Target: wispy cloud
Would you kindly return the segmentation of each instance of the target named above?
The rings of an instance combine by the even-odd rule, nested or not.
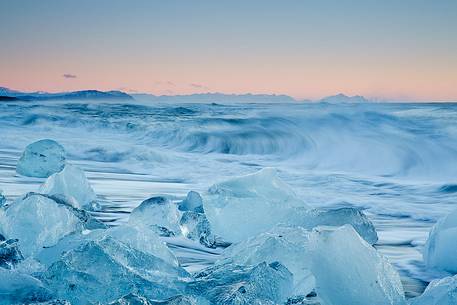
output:
[[[61,76],[67,79],[73,79],[77,78],[77,75],[71,74],[64,74]]]
[[[208,87],[204,85],[196,83],[190,83],[189,86],[193,88],[202,89],[208,89]]]
[[[176,84],[174,82],[170,81],[156,81],[155,84],[158,85],[174,86],[176,86]]]

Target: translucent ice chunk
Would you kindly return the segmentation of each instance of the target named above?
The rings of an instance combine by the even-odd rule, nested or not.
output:
[[[200,213],[203,213],[203,203],[202,198],[199,193],[194,191],[190,191],[182,202],[179,203],[179,210],[184,211],[192,211]]]
[[[23,260],[23,257],[21,251],[20,252],[17,242],[19,241],[16,239],[8,239],[10,240],[0,241],[0,267],[9,269],[11,268],[22,260]]]
[[[62,237],[72,232],[83,228],[83,224],[77,216],[68,208],[47,197],[33,193],[29,194],[10,205],[0,216],[0,230],[1,234],[8,238],[14,239],[18,239],[22,253],[26,257],[34,255],[41,248],[54,245]]]
[[[22,274],[14,270],[11,270],[0,268],[0,305],[19,304],[28,304],[32,302],[40,302],[50,300],[52,297],[52,293],[37,279],[25,274]]]
[[[421,296],[415,298],[410,300],[410,305],[453,305],[457,304],[457,276],[453,276],[437,280],[432,281]]]
[[[338,228],[322,227],[314,229],[311,239],[313,252],[311,270],[316,280],[316,287],[317,295],[323,300],[326,305],[402,305],[406,304],[402,285],[398,274],[391,264],[370,245],[362,239],[350,224]]]
[[[186,238],[197,241],[206,246],[212,248],[216,246],[216,240],[215,236],[211,232],[210,225],[205,215],[205,214],[192,211],[187,211],[182,214],[180,222],[181,231]]]
[[[156,197],[152,197],[144,201],[131,212],[129,219],[129,223],[133,225],[149,226],[154,231],[161,236],[174,236],[180,234],[179,220],[179,216],[176,204],[175,204],[165,197],[158,196]]]
[[[90,241],[98,241],[106,237],[110,237],[125,244],[134,249],[159,258],[173,266],[179,266],[178,261],[175,256],[157,234],[148,227],[142,227],[127,225],[122,225],[117,227],[113,227],[106,230],[96,230],[80,232],[75,232],[64,237],[54,246],[43,249],[36,257],[44,265],[48,266],[60,259],[61,254],[77,248]]]
[[[293,293],[296,295],[308,295],[315,287],[314,278],[309,270],[310,266],[310,252],[309,245],[310,231],[300,228],[276,227],[265,233],[260,234],[247,240],[229,247],[223,252],[223,261],[232,261],[235,263],[245,265],[254,265],[264,261],[268,263],[277,261],[283,264],[293,275],[294,280]]]
[[[424,248],[424,260],[429,267],[447,271],[453,273],[457,273],[457,245],[456,241],[457,235],[457,209],[437,222],[430,232],[428,239]]]
[[[35,303],[30,303],[30,305],[72,305],[71,303],[65,300],[54,299],[52,300],[43,302]]]
[[[92,210],[97,206],[95,202],[96,196],[87,179],[83,171],[77,167],[67,164],[62,171],[51,175],[40,188],[39,192],[45,194],[58,197],[63,199],[70,203],[75,207],[81,209]]]
[[[194,276],[194,281],[188,284],[187,292],[192,294],[204,296],[213,304],[229,305],[242,304],[274,304],[279,304],[285,301],[292,292],[293,275],[284,266],[277,262],[268,264],[264,262],[254,266],[245,266],[233,264],[224,264],[212,266],[205,269]]]
[[[6,203],[6,199],[3,195],[1,189],[0,192],[0,208],[4,206]]]
[[[165,300],[160,301],[156,300],[149,300],[145,297],[134,294],[129,294],[113,302],[109,303],[109,305],[209,305],[209,303],[191,296],[178,295]]]
[[[174,255],[166,245],[153,230],[146,226],[122,225],[123,226],[114,227],[107,230],[104,235],[112,237],[128,245],[134,249],[153,255],[160,258],[166,262],[174,266],[179,266],[178,261]]]
[[[50,266],[46,273],[42,277],[43,282],[57,294],[59,298],[66,299],[74,305],[92,303],[106,303],[119,298],[130,293],[137,293],[151,299],[165,299],[181,293],[189,276],[185,270],[171,265],[159,258],[134,249],[125,244],[110,237],[106,237],[96,241],[92,240],[82,244],[77,248],[64,253],[60,260]]]
[[[17,165],[16,172],[24,176],[47,178],[54,173],[61,171],[65,165],[65,150],[60,144],[52,140],[44,139],[30,144],[26,147]]]
[[[290,207],[306,207],[305,203],[298,199],[290,187],[278,178],[275,169],[267,168],[252,174],[233,179],[213,185],[209,190],[207,196],[204,197],[204,209],[214,234],[220,236],[226,240],[232,242],[237,242],[266,231],[285,219],[288,215]]]
[[[288,217],[284,222],[290,226],[300,226],[304,228],[311,229],[315,227],[324,225],[327,226],[341,226],[347,224],[352,225],[362,238],[364,238],[369,244],[375,244],[378,239],[377,233],[372,222],[368,219],[366,215],[358,209],[350,207],[343,207],[345,208],[327,209],[314,209],[296,208],[292,209]]]

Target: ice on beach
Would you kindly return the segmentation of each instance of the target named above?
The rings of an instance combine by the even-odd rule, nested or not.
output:
[[[30,144],[26,147],[17,165],[16,170],[20,175],[34,177],[46,178],[53,174],[62,170],[65,165],[65,156],[66,154],[64,148],[58,143],[52,140],[44,139]]]
[[[187,211],[182,214],[180,221],[180,225],[182,234],[187,238],[197,241],[206,246],[211,248],[216,246],[216,237],[212,234],[210,226],[205,214],[192,211]]]
[[[34,302],[43,302],[51,299],[53,294],[44,286],[41,281],[31,276],[17,272],[18,271],[0,268],[0,305],[21,304],[28,304]]]
[[[316,280],[316,292],[326,305],[406,305],[402,284],[399,275],[392,265],[370,245],[362,239],[350,224],[338,228],[332,227],[319,227],[313,230],[313,235],[311,240],[313,252],[312,256],[311,271]]]
[[[8,240],[0,241],[0,267],[10,269],[23,260],[23,257],[21,252],[18,246],[18,240],[16,239],[10,239]]]
[[[455,210],[437,222],[429,234],[428,239],[424,248],[424,260],[428,267],[447,271],[453,273],[457,273],[457,241],[456,243],[457,235],[457,210]]]
[[[54,174],[47,178],[44,184],[40,187],[39,192],[45,194],[62,198],[78,209],[95,210],[97,209],[96,199],[96,195],[89,183],[83,171],[77,167],[67,164],[62,171]]]
[[[147,298],[132,293],[125,296],[115,301],[108,304],[109,305],[210,305],[208,302],[202,301],[195,298],[191,296],[178,295],[165,300],[148,300]]]
[[[3,196],[2,191],[1,189],[0,192],[0,208],[6,204],[6,198]]]
[[[336,226],[338,227],[347,224],[352,225],[359,235],[369,243],[374,245],[378,240],[377,233],[373,224],[362,211],[356,208],[350,207],[343,207],[345,208],[325,209],[316,209],[296,208],[292,209],[285,223],[291,226],[300,226],[304,228],[311,229],[315,227],[324,225],[327,226]]]
[[[276,227],[269,231],[258,235],[240,243],[228,247],[223,253],[223,257],[222,262],[227,261],[231,261],[238,264],[247,265],[255,265],[262,262],[270,263],[277,261],[283,264],[293,275],[294,282],[293,287],[293,291],[294,295],[308,295],[315,287],[315,282],[310,270],[310,249],[309,240],[311,232],[300,227],[294,228],[280,226]]]
[[[62,237],[72,232],[83,228],[83,224],[78,216],[74,213],[72,209],[45,196],[33,193],[29,193],[23,198],[19,199],[6,208],[4,212],[0,214],[0,233],[9,239],[18,239],[20,248],[25,257],[32,256],[44,247],[52,246]]]
[[[106,236],[110,236],[119,241],[120,241],[137,250],[157,257],[174,266],[179,266],[178,262],[175,256],[166,245],[153,230],[146,226],[124,225],[110,228],[102,234]]]
[[[132,225],[148,226],[155,232],[161,236],[173,236],[180,235],[179,216],[177,205],[169,200],[168,198],[161,196],[155,196],[157,197],[152,197],[144,201],[131,212],[129,219],[129,223]]]
[[[39,302],[29,303],[31,305],[72,305],[71,303],[65,300],[54,299],[52,300],[51,300],[43,302]]]
[[[214,234],[218,235],[230,242],[238,242],[245,239],[266,231],[285,219],[291,207],[306,207],[305,203],[297,197],[289,185],[288,185],[278,178],[276,170],[271,168],[265,168],[255,173],[233,179],[213,185],[208,191],[208,194],[204,198],[204,209]]]
[[[59,298],[68,300],[74,305],[92,303],[106,303],[120,298],[130,293],[137,293],[150,299],[165,299],[183,293],[185,282],[189,280],[189,275],[184,269],[174,266],[155,256],[137,250],[108,236],[101,239],[87,241],[75,249],[65,252],[59,260],[51,265],[42,276],[42,280]]]
[[[280,304],[286,301],[292,292],[293,278],[292,274],[283,265],[278,262],[274,262],[269,264],[263,262],[255,266],[245,266],[234,264],[222,264],[209,267],[194,275],[194,281],[190,282],[187,287],[187,293],[197,295],[203,296],[209,300],[212,304],[229,305],[248,304]]]
[[[89,230],[81,232],[75,232],[64,237],[54,246],[42,249],[36,257],[38,261],[46,266],[49,266],[60,259],[61,254],[77,248],[91,241],[98,241],[104,238],[112,238],[117,241],[124,243],[131,248],[149,255],[153,255],[161,259],[171,265],[177,267],[179,266],[178,260],[168,247],[165,242],[160,239],[158,235],[149,228],[129,225],[120,225],[122,226],[112,227],[105,230],[101,229]]]
[[[421,296],[411,299],[410,305],[453,305],[457,304],[457,275],[450,277],[446,277],[442,279],[435,280],[431,282]]]
[[[203,213],[203,201],[201,196],[199,193],[194,191],[190,191],[182,202],[180,202],[178,206],[179,210],[184,211],[191,211],[199,213]]]

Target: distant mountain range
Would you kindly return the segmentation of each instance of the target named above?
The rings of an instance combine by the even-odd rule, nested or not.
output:
[[[39,92],[22,92],[3,87],[0,87],[0,101],[7,101],[20,100],[24,101],[49,100],[116,100],[149,102],[166,103],[282,103],[313,102],[310,100],[298,100],[286,95],[264,94],[234,94],[212,93],[204,93],[185,95],[163,95],[141,94],[130,94],[120,91],[109,91],[87,90],[70,92],[50,93],[38,91]],[[340,94],[324,98],[315,102],[332,103],[366,103],[371,101],[361,96],[347,96],[343,94]]]
[[[342,94],[327,97],[317,101],[307,100],[299,100],[287,95],[263,94],[233,94],[211,93],[198,93],[200,94],[180,95],[160,95],[160,96],[149,94],[131,94],[135,99],[141,101],[157,102],[200,103],[277,103],[294,103],[298,102],[307,103],[313,102],[334,103],[366,103],[371,101],[361,96],[349,96]]]
[[[319,101],[319,102],[335,104],[342,103],[367,103],[371,101],[369,100],[364,97],[359,95],[353,96],[349,96],[342,94],[337,94],[337,95],[326,97],[320,100]]]
[[[160,96],[149,94],[131,94],[134,98],[140,101],[162,102],[166,103],[170,102],[185,103],[276,103],[298,102],[295,99],[287,95],[251,94],[234,94],[212,93],[197,93],[199,94],[181,95],[160,95]]]
[[[22,92],[14,90],[9,89],[4,87],[0,87],[0,97],[4,100],[7,98],[14,98],[18,100],[28,101],[35,100],[133,100],[133,97],[123,92],[119,91],[107,91],[107,92],[95,90],[88,90],[69,92],[54,93],[40,92]]]

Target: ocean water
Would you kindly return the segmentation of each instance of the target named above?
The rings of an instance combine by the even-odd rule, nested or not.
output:
[[[130,211],[143,200],[153,195],[166,194],[182,199],[189,190],[204,192],[214,183],[231,177],[254,172],[264,167],[276,167],[279,171],[280,177],[290,184],[301,198],[313,207],[329,207],[350,206],[361,207],[374,223],[380,238],[376,246],[399,269],[408,297],[414,296],[421,292],[429,281],[444,275],[426,269],[422,261],[421,251],[430,229],[438,219],[457,207],[457,104],[231,104],[153,104],[82,102],[0,102],[0,188],[9,201],[25,193],[37,190],[43,179],[16,176],[15,166],[25,146],[36,140],[50,138],[59,142],[67,149],[68,160],[84,169],[102,204],[102,211],[95,215],[113,226],[125,221]],[[170,240],[172,247],[183,264],[191,271],[212,263],[219,253],[217,249],[209,251],[185,241]]]

